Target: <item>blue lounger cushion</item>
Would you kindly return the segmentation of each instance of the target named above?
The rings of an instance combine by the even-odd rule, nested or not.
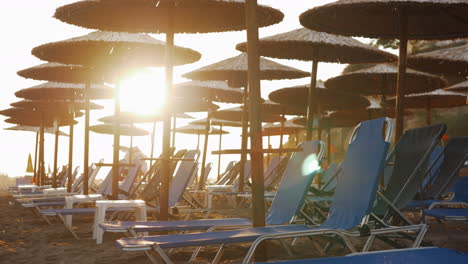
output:
[[[468,263],[468,254],[459,252],[452,249],[442,248],[416,248],[414,249],[406,249],[379,251],[354,254],[341,257],[336,257],[313,259],[307,259],[286,261],[274,262],[268,262],[268,264],[274,263],[281,264],[373,264],[377,263],[394,264],[438,264],[442,263],[459,264]]]
[[[447,219],[447,220],[455,218],[467,218],[468,220],[468,209],[458,208],[435,208],[437,209],[423,210],[424,215],[434,217],[440,219]]]
[[[206,219],[202,220],[180,221],[117,221],[101,223],[98,226],[102,229],[110,232],[114,231],[116,232],[125,231],[131,228],[136,232],[156,232],[169,231],[192,230],[206,230],[214,226],[222,226],[245,225],[251,225],[251,221],[246,219],[238,218],[232,218],[228,219]]]
[[[62,208],[60,209],[50,209],[40,210],[40,214],[48,216],[57,215],[92,215],[96,212],[96,208]],[[125,211],[132,211],[136,209],[133,207],[111,207],[106,210],[106,212]],[[147,211],[153,211],[154,208],[147,208]]]
[[[310,227],[303,225],[287,225],[283,226],[278,226],[244,229],[228,231],[212,232],[188,234],[183,234],[156,236],[145,236],[133,238],[127,238],[116,240],[117,245],[121,248],[125,250],[140,249],[138,250],[150,249],[153,244],[157,243],[162,248],[172,248],[196,246],[202,246],[214,244],[235,243],[250,242],[264,235],[279,234],[287,232],[292,232],[311,231]]]

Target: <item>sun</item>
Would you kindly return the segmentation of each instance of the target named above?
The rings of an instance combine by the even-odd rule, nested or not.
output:
[[[145,69],[131,74],[125,77],[121,82],[120,91],[121,111],[132,112],[142,114],[149,114],[160,113],[167,103],[164,84],[164,75],[162,71]]]

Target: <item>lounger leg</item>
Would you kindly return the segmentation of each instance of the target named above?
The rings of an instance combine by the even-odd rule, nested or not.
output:
[[[414,248],[419,247],[426,233],[428,228],[427,225],[423,225],[420,230],[413,244],[413,246]]]
[[[222,244],[219,248],[216,255],[215,256],[212,262],[210,263],[214,264],[218,264],[220,261],[224,252],[224,244]]]
[[[325,256],[325,252],[317,241],[314,240],[312,236],[311,238],[309,235],[308,239],[309,238],[312,243],[312,244],[317,251],[318,251],[321,256]]]
[[[196,258],[201,250],[202,247],[200,246],[196,248],[189,260],[189,263],[193,263]]]
[[[370,235],[365,244],[362,250],[362,252],[365,252],[369,251],[370,247],[375,239],[375,235]]]
[[[48,218],[46,218],[48,217],[40,213],[39,214],[39,216],[44,219],[47,223],[47,224],[52,225],[52,224]],[[34,213],[36,214],[38,214],[36,213],[40,211],[36,211],[33,209]]]
[[[75,231],[73,230],[72,226],[68,225],[66,218],[61,214],[58,214],[58,216],[62,221],[67,229],[71,232],[74,237],[74,238],[78,240],[79,238]]]
[[[154,251],[158,253],[159,257],[167,264],[171,264],[173,263],[164,251],[164,250],[160,248],[157,244],[154,244],[152,247]],[[154,259],[156,261],[152,255],[150,259]],[[151,261],[154,263],[159,263],[157,262],[153,262],[153,260]]]
[[[285,241],[280,239],[279,241],[282,246],[285,250],[287,252],[288,256],[292,257],[293,255],[293,254],[290,248]]]

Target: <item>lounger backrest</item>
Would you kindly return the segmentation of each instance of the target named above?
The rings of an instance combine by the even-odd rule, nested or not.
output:
[[[332,163],[323,174],[321,181],[322,181],[321,191],[326,191],[326,192],[331,191],[336,188],[337,180],[340,176],[341,177],[341,167],[341,163],[340,165],[336,163]]]
[[[452,189],[452,190],[454,193],[454,200],[458,202],[468,202],[468,177],[461,177],[455,184]]]
[[[449,192],[451,188],[459,178],[459,171],[464,164],[464,163],[468,158],[468,137],[452,137],[449,141],[443,150],[443,153],[440,159],[435,161],[438,166],[437,176],[429,189],[424,197],[428,199],[439,199],[443,195]],[[430,170],[433,171],[434,167]]]
[[[94,164],[93,163],[94,167],[90,172],[89,177],[89,181],[88,185],[91,186],[92,186],[101,168],[101,166],[97,166]],[[102,159],[97,163],[103,163],[104,160]]]
[[[319,150],[325,146],[322,141],[307,141],[299,144],[298,148],[302,148],[302,151],[299,151],[292,154],[285,169],[281,182],[278,187],[277,192],[274,198],[266,219],[267,224],[274,225],[285,224],[290,223],[293,218],[301,208],[304,202],[304,198],[315,175],[319,169],[312,166],[315,165],[320,164],[321,157],[318,156]]]
[[[401,208],[405,207],[407,203],[413,199],[416,193],[420,190],[430,155],[430,154],[437,145],[446,130],[446,125],[442,124],[434,125],[407,130],[400,139],[394,150],[394,168],[390,180],[384,193],[385,197],[394,203],[397,208]]]
[[[120,191],[124,193],[129,193],[139,173],[141,168],[141,164],[135,164],[135,166],[129,168],[127,175],[120,185]]]
[[[321,228],[340,229],[349,229],[359,224],[362,220],[370,211],[374,202],[380,177],[383,171],[385,161],[389,147],[389,143],[384,140],[386,118],[381,118],[362,122],[359,126],[354,137],[348,147],[342,166],[341,174],[338,178],[334,196],[327,220],[321,226]]]
[[[202,181],[203,186],[205,185],[209,175],[212,169],[212,165],[214,165],[210,162],[211,163],[206,164],[205,168],[205,172],[203,176],[200,180],[201,181]]]
[[[246,160],[245,162],[244,171],[244,176],[243,183],[246,183],[249,179],[251,175],[251,162],[250,160]],[[236,177],[234,185],[234,188],[237,190],[239,186],[239,182],[238,177]],[[239,176],[240,178],[240,174],[239,172]]]
[[[428,162],[430,170],[427,170],[426,173],[427,175],[424,177],[422,185],[423,191],[429,186],[433,185],[439,175],[439,171],[440,167],[441,166],[444,159],[443,155],[444,149],[444,147],[440,146],[436,146],[429,156]]]
[[[64,166],[64,171],[63,175],[61,179],[60,185],[58,186],[62,187],[66,187],[65,186],[68,176],[68,166]]]
[[[111,186],[112,180],[112,174],[113,169],[111,168],[108,173],[107,175],[101,183],[97,191],[98,194],[105,194],[106,190]]]
[[[174,207],[181,197],[183,193],[187,187],[190,179],[196,166],[196,161],[182,161],[179,165],[170,185],[169,190],[169,207]],[[186,159],[196,159],[199,154],[199,150],[190,150],[186,152],[183,158]]]
[[[214,183],[217,185],[225,185],[231,178],[235,170],[240,166],[238,162],[234,161],[231,161],[227,166],[225,172],[222,173],[221,178],[217,181]]]

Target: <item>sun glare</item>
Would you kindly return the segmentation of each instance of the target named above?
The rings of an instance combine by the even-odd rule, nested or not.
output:
[[[123,80],[122,80],[120,89],[121,111],[133,112],[141,114],[147,114],[160,113],[164,107],[166,102],[166,98],[164,86],[164,76],[162,72],[154,70],[144,70],[130,75]]]
[[[317,158],[316,154],[311,154],[304,160],[302,168],[302,174],[305,176],[309,175],[312,173],[321,169],[318,158]]]

